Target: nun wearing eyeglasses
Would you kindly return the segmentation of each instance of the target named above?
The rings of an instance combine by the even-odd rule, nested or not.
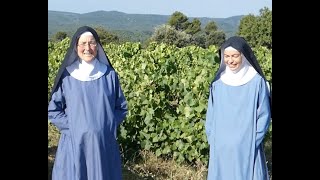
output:
[[[122,170],[120,153],[116,135],[118,126],[125,119],[127,112],[127,103],[121,87],[117,72],[113,68],[100,42],[100,40],[96,32],[92,27],[84,26],[78,29],[73,36],[68,50],[58,72],[52,89],[51,96],[48,107],[48,120],[55,125],[61,133],[56,154],[54,165],[52,172],[52,180],[122,180]]]
[[[210,86],[208,103],[205,126],[208,143],[210,148],[208,172],[207,180],[268,180],[269,178],[265,155],[263,148],[263,140],[268,130],[271,118],[271,108],[269,87],[265,77],[252,50],[244,38],[235,36],[226,40],[221,46],[219,50],[220,60],[220,65],[215,77]]]

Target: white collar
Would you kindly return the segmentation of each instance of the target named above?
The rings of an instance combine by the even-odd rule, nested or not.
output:
[[[103,76],[107,70],[107,66],[95,58],[95,59],[89,62],[87,62],[83,60],[80,59],[71,64],[70,66],[66,67],[67,71],[69,72],[72,77],[81,81],[90,81],[95,80]]]

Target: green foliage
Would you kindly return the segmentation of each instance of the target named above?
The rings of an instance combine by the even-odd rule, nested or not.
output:
[[[257,24],[257,20],[255,16],[251,14],[246,16],[245,16],[241,19],[237,34],[240,36],[244,37],[248,43],[252,46],[253,46],[256,44]]]
[[[263,46],[269,48],[267,49],[272,49],[272,11],[265,7],[266,8],[264,8],[260,10],[260,14],[259,16],[255,16],[251,14],[245,16],[241,19],[237,34],[240,36],[244,37],[252,47],[256,47]]]
[[[150,37],[150,41],[154,41],[159,43],[163,43],[171,45],[174,45],[178,47],[184,47],[191,44],[189,43],[192,41],[192,37],[191,35],[186,33],[183,31],[179,31],[175,29],[172,26],[166,25],[165,24],[157,27],[156,27],[155,31],[151,38]]]
[[[272,50],[268,49],[269,48],[262,46],[258,46],[260,47],[253,48],[253,50],[261,68],[263,71],[264,75],[269,83],[270,83],[270,86],[272,86]]]
[[[198,18],[194,18],[192,22],[190,23],[185,31],[187,34],[191,34],[192,35],[196,34],[196,33],[201,31],[201,23],[199,19]]]
[[[116,35],[108,31],[103,27],[102,26],[98,26],[93,28],[95,29],[97,33],[100,38],[100,42],[103,44],[112,43],[119,43],[119,37]]]
[[[205,47],[209,47],[210,45],[214,45],[220,47],[225,40],[226,38],[226,36],[224,32],[217,30],[218,31],[213,31],[209,34],[206,36]]]
[[[256,40],[258,40],[257,46],[264,46],[270,49],[272,49],[272,10],[271,12],[268,8],[264,8],[260,10],[260,16],[256,17],[258,18],[258,37],[260,37]]]
[[[206,34],[202,31],[201,31],[197,33],[192,36],[192,40],[191,44],[204,48],[208,48],[206,46]]]
[[[168,25],[172,26],[173,27],[177,30],[183,31],[187,29],[190,23],[189,21],[188,23],[188,17],[182,13],[178,11],[177,11],[173,13],[168,21]]]
[[[213,21],[211,21],[205,26],[204,31],[206,35],[208,35],[212,32],[214,32],[218,30],[218,28],[215,22]]]
[[[188,18],[180,12],[174,12],[168,22],[169,25],[163,25],[156,27],[155,32],[149,40],[149,42],[154,41],[160,43],[165,43],[171,45],[175,45],[178,47],[184,47],[188,46],[193,45],[199,46],[203,48],[207,48],[211,45],[219,46],[226,40],[226,35],[223,31],[219,30],[217,26],[214,21],[210,21],[205,27],[203,31],[201,28],[201,23],[198,18],[194,18],[191,23],[188,22]]]
[[[56,33],[53,38],[53,41],[60,41],[66,38],[67,37],[67,33],[65,32],[60,31]]]
[[[48,99],[49,101],[52,85],[53,87],[54,79],[58,71],[59,67],[61,63],[64,58],[66,52],[69,46],[70,42],[70,37],[69,39],[68,37],[63,40],[59,42],[53,43],[55,42],[48,42]]]
[[[121,85],[128,103],[129,110],[127,118],[121,125],[119,129],[119,141],[126,153],[130,151],[136,152],[142,149],[148,150],[153,152],[158,156],[168,158],[172,158],[178,162],[186,162],[193,163],[200,161],[207,165],[208,159],[209,149],[205,134],[204,125],[207,103],[209,85],[217,71],[219,65],[217,61],[218,57],[216,46],[210,46],[206,49],[196,46],[190,46],[179,48],[173,45],[161,44],[152,41],[146,48],[142,49],[140,43],[132,43],[128,42],[120,45],[114,44],[107,44],[103,46],[106,51],[113,66],[119,75]],[[70,39],[67,38],[58,43],[48,42],[48,96],[49,94],[56,74],[60,64],[70,43]],[[257,57],[268,80],[272,81],[271,76],[271,51],[263,47],[255,49]]]
[[[208,86],[212,79],[217,67],[213,62],[216,54],[198,47],[192,46],[180,49],[174,46],[170,46],[163,44],[152,44],[147,49],[132,53],[133,55],[130,60],[122,56],[112,58],[116,63],[112,64],[118,70],[122,80],[122,85],[128,101],[129,111],[129,116],[122,125],[121,132],[122,139],[136,139],[135,142],[145,149],[154,151],[158,156],[163,155],[176,158],[178,162],[198,160],[205,160],[207,156],[203,152],[207,151],[207,147],[206,138],[204,132],[203,118],[206,111],[206,104],[208,93]],[[108,46],[104,49],[113,49]]]

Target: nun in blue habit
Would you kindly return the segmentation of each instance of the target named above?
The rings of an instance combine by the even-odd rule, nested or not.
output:
[[[210,148],[208,172],[207,180],[268,180],[269,178],[265,155],[263,149],[263,140],[268,130],[271,118],[270,89],[256,58],[252,50],[246,41],[241,37],[234,36],[226,40],[221,46],[219,50],[220,60],[221,60],[219,69],[209,88],[210,92],[208,102],[205,126],[207,138]]]
[[[122,175],[121,160],[118,142],[117,141],[117,128],[125,118],[127,113],[127,103],[121,88],[118,75],[110,63],[106,54],[103,49],[98,36],[95,30],[87,26],[83,26],[78,29],[72,38],[70,46],[60,67],[53,86],[48,107],[48,120],[58,128],[61,133],[52,173],[52,180],[122,180]]]

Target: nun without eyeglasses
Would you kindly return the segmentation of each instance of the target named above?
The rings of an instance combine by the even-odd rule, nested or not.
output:
[[[96,32],[93,28],[87,26],[83,26],[76,31],[72,38],[70,46],[60,67],[53,86],[48,107],[48,120],[58,128],[61,133],[56,154],[52,175],[52,180],[122,180],[122,175],[121,160],[118,142],[116,141],[117,128],[125,118],[127,113],[127,103],[121,88],[117,72],[112,67],[107,56],[102,47],[98,36]]]
[[[219,69],[209,88],[209,95],[205,126],[208,143],[210,148],[208,173],[207,180],[268,180],[269,178],[265,155],[263,149],[263,140],[268,130],[271,117],[270,93],[269,92],[268,83],[265,78],[256,58],[252,50],[244,38],[240,37],[234,36],[224,42],[219,50],[220,60],[221,60]]]

